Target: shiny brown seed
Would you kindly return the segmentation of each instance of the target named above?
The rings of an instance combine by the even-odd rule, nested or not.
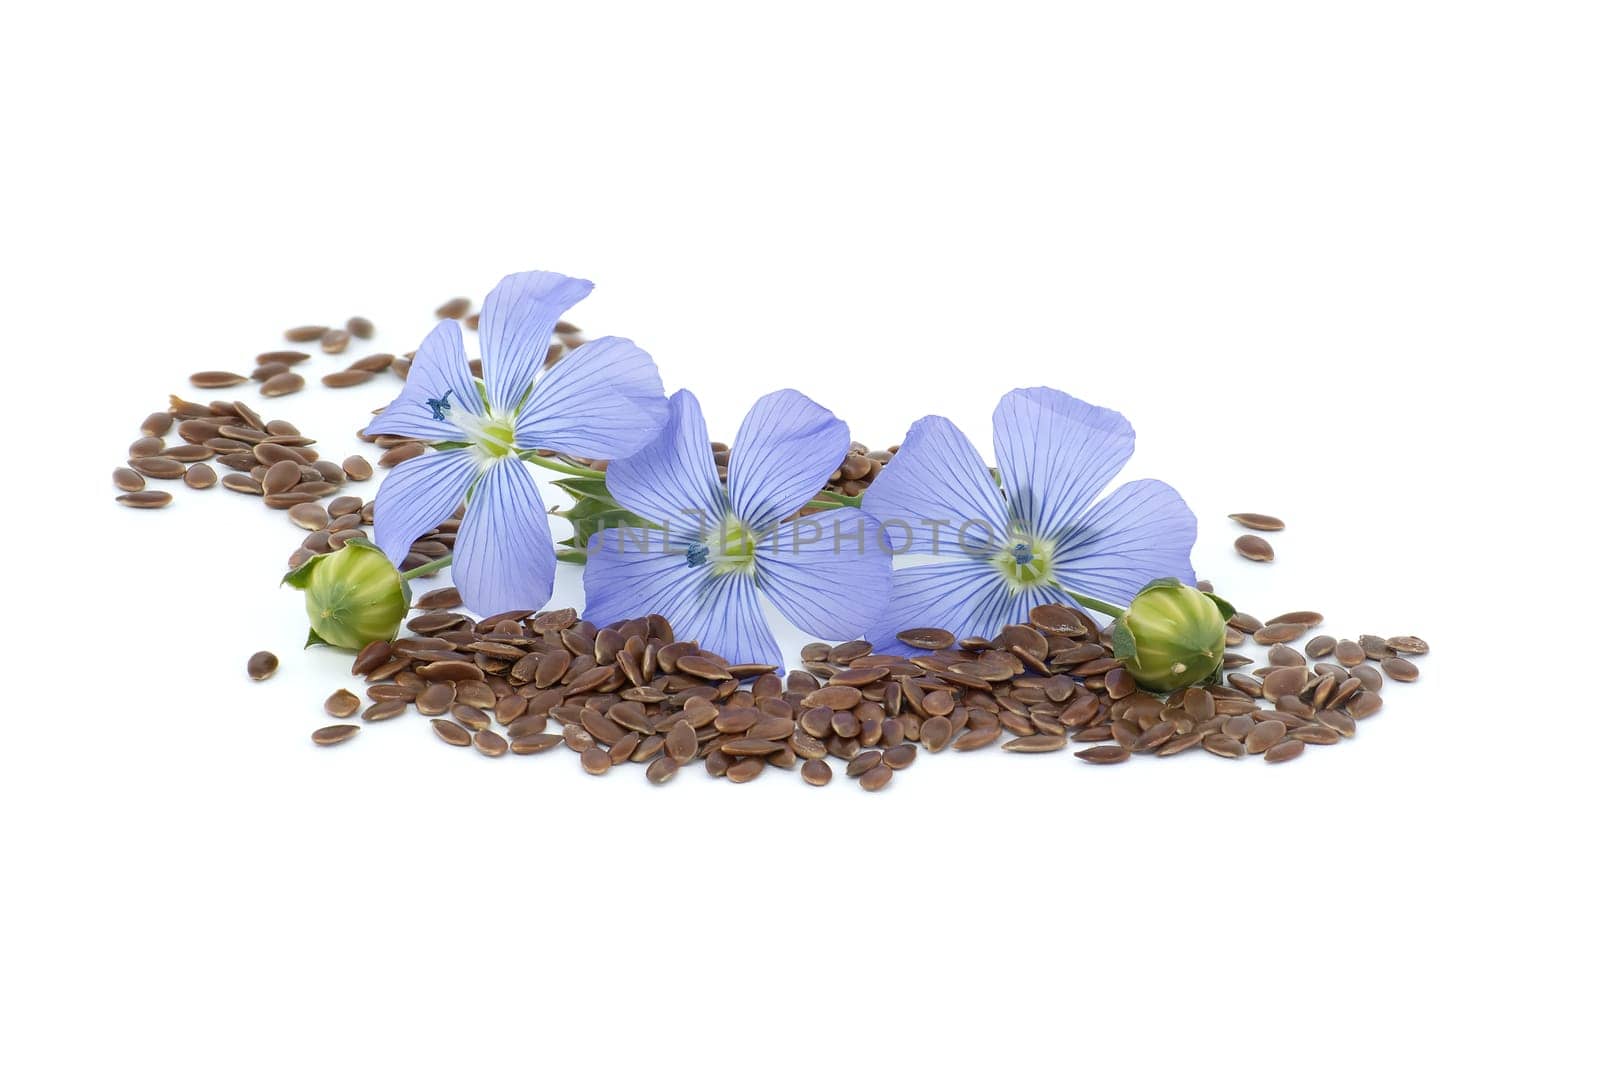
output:
[[[314,731],[311,735],[313,742],[320,746],[330,746],[344,742],[355,736],[360,730],[360,726],[353,724],[340,724],[322,727]]]
[[[1235,542],[1235,548],[1238,554],[1251,561],[1264,562],[1274,560],[1274,551],[1270,544],[1261,537],[1253,535],[1246,535],[1238,538]]]
[[[378,353],[365,356],[355,360],[349,364],[348,369],[366,371],[376,374],[389,369],[394,362],[394,355]]]
[[[427,450],[426,445],[416,441],[409,441],[387,449],[379,460],[379,465],[385,468],[391,468],[411,459],[422,456]]]
[[[891,782],[895,771],[887,765],[880,764],[862,775],[859,779],[860,786],[866,791],[873,792],[881,790]]]
[[[136,509],[155,509],[167,506],[172,500],[172,494],[162,491],[147,490],[122,494],[116,497],[116,501],[124,506]]]
[[[393,652],[392,644],[384,640],[375,640],[365,646],[354,658],[351,670],[352,675],[368,675],[391,660]]]
[[[274,375],[263,382],[259,390],[261,395],[269,397],[277,397],[297,392],[303,388],[305,383],[304,378],[294,372],[284,372]]]
[[[1130,754],[1127,749],[1119,745],[1101,745],[1073,752],[1076,757],[1090,764],[1105,765],[1120,763],[1128,760]]]
[[[143,490],[146,484],[145,478],[136,471],[128,467],[116,467],[113,472],[112,480],[114,487],[123,492],[137,492]]]
[[[461,319],[470,309],[472,301],[463,297],[455,297],[437,307],[435,313],[439,319]]]
[[[883,752],[876,750],[866,750],[849,760],[846,769],[846,775],[851,778],[860,777],[870,770],[877,768],[883,761]]]
[[[801,777],[808,784],[819,787],[827,785],[832,779],[832,769],[823,758],[809,758],[801,764]]]
[[[696,655],[682,655],[676,661],[676,671],[707,680],[730,680],[733,676],[726,669],[711,659]]]
[[[740,784],[750,782],[760,775],[767,763],[761,758],[751,757],[738,759],[730,764],[724,774],[728,780]]]
[[[1239,757],[1245,753],[1245,747],[1240,741],[1222,733],[1213,733],[1203,737],[1202,746],[1206,751],[1222,757],[1235,758]]]
[[[331,388],[346,388],[355,386],[368,382],[376,375],[369,371],[352,368],[324,375],[321,380],[323,386]]]
[[[1402,682],[1412,682],[1418,679],[1420,675],[1420,669],[1412,662],[1403,658],[1396,657],[1382,660],[1381,665],[1382,670],[1391,679]]]
[[[526,755],[541,753],[552,749],[562,743],[563,738],[560,734],[548,733],[534,733],[513,738],[510,742],[510,749],[513,754]]]
[[[1364,690],[1353,697],[1344,708],[1354,720],[1360,721],[1375,714],[1382,708],[1383,700],[1374,690]]]
[[[479,708],[462,704],[455,704],[450,709],[450,713],[460,724],[474,732],[486,730],[491,726],[491,718],[485,711]]]
[[[1266,624],[1298,624],[1311,628],[1321,625],[1325,619],[1319,612],[1302,610],[1288,612],[1269,619]]]
[[[1288,728],[1283,722],[1274,720],[1265,720],[1254,725],[1244,739],[1245,751],[1250,754],[1259,754],[1276,744],[1287,734]]]
[[[370,722],[375,722],[388,720],[403,714],[409,704],[404,699],[398,698],[380,700],[372,704],[361,715],[363,720]]]
[[[1398,636],[1389,638],[1386,642],[1389,649],[1400,654],[1413,655],[1423,655],[1428,653],[1430,647],[1425,640],[1415,636]]]
[[[1264,762],[1275,764],[1292,760],[1300,756],[1305,751],[1305,743],[1299,739],[1285,739],[1267,749],[1263,753]]]
[[[162,480],[178,480],[184,475],[186,468],[185,464],[178,460],[163,456],[130,458],[129,466],[146,477]]]
[[[1066,736],[1042,734],[1020,736],[1002,745],[1004,750],[1020,753],[1045,753],[1059,750],[1066,746],[1067,741]]]
[[[346,350],[352,336],[346,331],[339,329],[330,329],[319,338],[319,343],[323,352],[329,354],[339,354]]]
[[[262,477],[261,484],[264,493],[271,495],[285,493],[299,484],[301,479],[301,468],[299,463],[292,459],[283,459],[272,464]]]
[[[1135,753],[1141,753],[1150,751],[1160,747],[1177,734],[1178,726],[1174,720],[1164,720],[1154,724],[1140,733],[1130,750]]]
[[[246,382],[248,378],[233,372],[223,371],[202,371],[190,375],[189,380],[194,387],[205,389],[214,389],[230,387]]]
[[[165,411],[156,411],[147,416],[141,424],[141,435],[148,437],[163,437],[169,432],[173,424],[174,419],[172,413]]]
[[[1305,654],[1312,659],[1319,659],[1324,658],[1335,652],[1338,642],[1335,638],[1327,635],[1320,635],[1309,640],[1305,647]]]
[[[203,490],[213,487],[218,482],[218,476],[214,468],[206,463],[200,462],[192,465],[186,470],[183,479],[185,483],[190,489]]]
[[[489,757],[500,757],[507,752],[509,745],[505,738],[490,730],[484,730],[475,733],[472,738],[472,745],[479,753]]]
[[[347,320],[345,329],[350,335],[359,339],[370,339],[374,335],[375,329],[374,325],[369,319],[359,316],[353,316]]]
[[[1345,738],[1354,738],[1356,731],[1356,723],[1351,714],[1341,709],[1319,711],[1315,716],[1317,723],[1332,728]]]
[[[992,745],[1002,736],[1001,728],[991,727],[976,728],[966,732],[952,742],[951,747],[959,751],[968,751],[975,750]]]
[[[1334,652],[1337,661],[1341,664],[1350,667],[1358,665],[1364,662],[1366,657],[1365,652],[1358,643],[1348,640],[1340,640],[1335,643]]]
[[[1178,735],[1156,750],[1157,757],[1168,757],[1193,748],[1201,743],[1207,734],[1197,731]]]
[[[329,327],[317,325],[296,326],[286,330],[284,336],[287,341],[299,343],[318,340],[327,332]]]
[[[360,698],[353,693],[346,689],[340,689],[327,697],[324,703],[325,712],[336,718],[347,718],[354,715],[360,707]]]
[[[1263,531],[1278,531],[1285,528],[1285,524],[1282,520],[1272,516],[1258,513],[1243,512],[1228,515],[1231,519],[1248,528]]]
[[[946,630],[935,628],[913,628],[898,633],[896,638],[908,646],[924,650],[943,650],[952,646],[956,638]]]
[[[1257,644],[1264,645],[1271,645],[1284,643],[1299,639],[1305,633],[1306,629],[1305,625],[1280,623],[1276,624],[1266,625],[1254,632],[1252,637]]]
[[[605,774],[612,766],[609,754],[603,747],[593,746],[581,752],[580,762],[584,770],[588,773],[596,776]]]
[[[954,728],[948,717],[934,717],[924,722],[921,727],[921,743],[932,753],[937,753],[945,748],[953,738]]]
[[[680,766],[679,762],[666,755],[661,755],[652,761],[646,771],[646,779],[654,784],[663,784],[671,780],[676,774]]]
[[[346,476],[352,481],[364,481],[369,479],[373,473],[372,465],[363,457],[358,455],[352,455],[343,460],[341,467]]]
[[[431,723],[433,729],[438,738],[453,746],[464,747],[471,745],[472,741],[472,734],[465,728],[453,721],[443,718],[436,718]]]
[[[1290,738],[1301,740],[1308,744],[1325,745],[1332,745],[1337,743],[1341,737],[1338,731],[1328,726],[1320,724],[1298,726],[1288,733]]]
[[[259,651],[249,657],[247,664],[247,672],[251,679],[259,681],[266,679],[275,673],[279,665],[279,661],[275,654],[269,651]]]
[[[320,504],[314,502],[298,503],[288,509],[287,515],[294,524],[309,531],[319,531],[327,528],[330,521],[329,515]]]
[[[1296,695],[1305,688],[1308,678],[1308,672],[1304,666],[1277,668],[1268,673],[1262,681],[1262,697],[1274,702],[1286,695]]]

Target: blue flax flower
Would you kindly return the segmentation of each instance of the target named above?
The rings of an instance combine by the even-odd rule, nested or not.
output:
[[[1096,499],[1133,453],[1134,431],[1123,416],[1046,387],[1015,390],[1001,399],[992,418],[1000,484],[970,442],[947,418],[921,418],[864,496],[863,508],[881,522],[883,534],[896,553],[939,557],[934,562],[896,569],[889,606],[868,636],[877,647],[904,651],[895,634],[915,626],[939,627],[961,636],[993,637],[1007,624],[1023,621],[1034,606],[1051,601],[1095,608],[1125,606],[1153,578],[1173,577],[1193,585],[1190,552],[1196,537],[1196,520],[1178,492],[1160,480],[1127,482],[1096,503]]]
[[[719,480],[699,402],[683,390],[670,398],[667,421],[660,437],[629,458],[609,464],[607,489],[622,506],[658,527],[607,529],[591,537],[585,575],[586,617],[600,625],[655,612],[668,618],[680,638],[698,640],[701,646],[735,663],[783,663],[779,646],[762,613],[762,594],[801,630],[829,640],[860,637],[874,621],[890,588],[892,559],[877,540],[877,522],[853,507],[827,511],[814,517],[794,517],[827,482],[848,451],[850,436],[845,424],[799,392],[785,389],[757,400],[734,440],[725,491]]]
[[[382,482],[375,501],[374,542],[398,566],[416,540],[467,501],[452,560],[452,575],[467,608],[483,615],[542,607],[550,598],[557,559],[538,487],[518,453],[540,448],[602,459],[629,455],[658,433],[667,411],[658,371],[649,355],[628,340],[612,337],[591,341],[541,373],[555,324],[564,312],[592,291],[592,282],[547,272],[524,272],[505,277],[483,301],[479,329],[483,382],[472,378],[457,321],[441,321],[418,349],[403,391],[366,429],[367,434],[395,434],[432,442],[437,449],[397,466]]]

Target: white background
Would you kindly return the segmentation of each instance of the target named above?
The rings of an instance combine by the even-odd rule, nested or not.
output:
[[[1594,654],[1591,402],[1597,292],[1596,24],[1591,4],[1389,3],[274,5],[50,4],[9,13],[4,48],[4,277],[10,454],[6,733],[0,741],[0,1056],[9,1061],[466,1061],[734,1057],[750,1060],[1593,1060],[1595,793],[1588,689]],[[305,622],[277,578],[297,535],[282,516],[218,489],[152,514],[115,507],[107,476],[142,419],[194,370],[245,366],[288,325],[368,314],[380,336],[354,352],[413,349],[439,302],[530,267],[563,270],[599,283],[573,319],[651,350],[670,388],[693,387],[723,436],[762,392],[800,386],[881,447],[929,411],[950,415],[989,453],[988,412],[1006,389],[1046,383],[1127,413],[1141,435],[1126,475],[1175,483],[1201,516],[1195,568],[1251,613],[1317,608],[1335,634],[1418,632],[1435,648],[1356,740],[1277,768],[1194,755],[1096,770],[1066,756],[925,755],[884,794],[772,772],[742,790],[695,770],[655,790],[635,767],[592,780],[566,752],[495,762],[439,744],[415,715],[373,727],[337,750],[311,746],[323,695],[350,680],[335,656],[296,651]],[[341,454],[387,385],[265,402]],[[1244,508],[1287,517],[1269,568],[1235,558],[1227,513]],[[284,660],[271,682],[246,681],[244,659],[264,647]]]

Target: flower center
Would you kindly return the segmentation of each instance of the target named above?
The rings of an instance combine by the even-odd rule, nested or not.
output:
[[[515,452],[515,418],[510,415],[498,415],[492,412],[482,416],[476,415],[462,408],[449,408],[447,394],[446,399],[438,401],[429,400],[430,409],[437,403],[445,403],[443,409],[447,415],[446,419],[460,428],[485,461],[503,458]]]
[[[1055,583],[1052,562],[1054,545],[1041,538],[1018,530],[1004,540],[1001,547],[991,558],[1014,592]]]
[[[686,561],[691,568],[709,564],[716,575],[753,572],[756,560],[756,536],[737,518],[730,516],[706,532],[703,540],[690,546],[686,552]]]

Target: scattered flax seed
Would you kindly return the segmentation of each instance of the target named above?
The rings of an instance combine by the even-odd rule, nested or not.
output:
[[[1253,535],[1245,535],[1237,538],[1234,545],[1238,554],[1247,559],[1258,562],[1268,562],[1274,559],[1274,551],[1271,545],[1263,538]]]
[[[1266,514],[1243,512],[1228,515],[1231,519],[1245,527],[1261,531],[1280,531],[1286,527],[1284,522],[1280,519]]]

